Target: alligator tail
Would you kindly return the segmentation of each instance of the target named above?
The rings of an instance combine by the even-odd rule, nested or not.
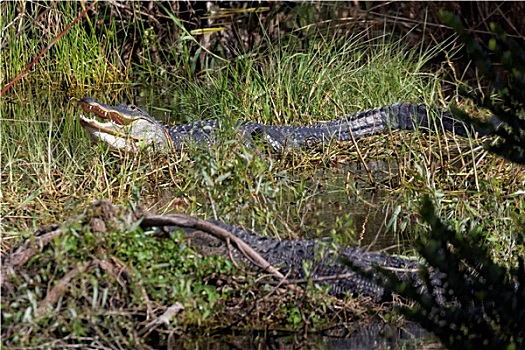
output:
[[[397,129],[402,130],[443,130],[450,131],[456,134],[464,137],[476,133],[481,136],[488,134],[483,131],[467,125],[449,111],[430,107],[420,104],[403,102],[345,116],[333,122],[329,122],[329,127],[336,140],[343,141],[369,136],[374,134],[383,133]]]
[[[347,141],[364,137],[396,130],[417,130],[430,131],[443,130],[450,131],[463,137],[477,133],[480,137],[488,134],[488,133],[467,125],[450,112],[444,110],[413,103],[404,102],[389,105],[378,108],[343,116],[332,121],[305,126],[268,126],[256,123],[246,123],[242,124],[245,136],[251,140],[259,139],[270,145],[277,153],[289,149],[298,149],[307,148],[315,144],[333,141]]]

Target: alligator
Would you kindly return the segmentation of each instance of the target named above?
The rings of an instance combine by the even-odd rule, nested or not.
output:
[[[248,268],[268,272],[268,276],[276,276],[268,267],[260,264],[270,264],[279,274],[279,283],[306,283],[311,281],[317,284],[327,286],[328,292],[337,297],[343,297],[347,295],[360,295],[369,297],[373,301],[378,303],[392,301],[393,293],[384,287],[384,276],[376,271],[377,266],[394,273],[403,280],[416,286],[423,293],[426,284],[417,276],[421,265],[417,260],[367,250],[356,246],[341,246],[328,239],[282,239],[267,237],[241,227],[214,220],[203,220],[184,215],[155,215],[139,207],[127,208],[115,206],[107,199],[94,201],[83,214],[72,222],[86,222],[96,234],[104,233],[107,229],[116,230],[124,230],[140,225],[143,230],[158,237],[165,236],[176,230],[183,230],[185,236],[202,255],[220,255],[232,257],[235,262],[240,262]],[[37,253],[39,248],[50,242],[50,238],[63,232],[61,225],[49,225],[36,231],[33,238],[38,241],[36,245],[29,239],[17,247],[12,248],[1,267],[0,284],[2,288],[10,284],[6,277],[13,273],[32,256]],[[264,263],[251,260],[241,246],[224,242],[232,242],[231,235],[240,239],[264,259]],[[431,280],[434,292],[439,290],[441,275],[433,271]],[[227,236],[215,237],[211,228],[218,228],[227,232]]]
[[[427,289],[425,284],[420,278],[418,274],[422,266],[417,260],[367,250],[356,246],[343,247],[335,244],[328,239],[280,239],[267,237],[246,229],[215,220],[206,220],[244,241],[248,245],[271,265],[276,268],[285,276],[287,281],[304,282],[312,281],[317,284],[327,286],[329,293],[339,298],[350,295],[367,297],[376,304],[393,301],[394,293],[386,287],[386,280],[383,274],[376,272],[377,268],[382,268],[393,273],[402,280],[415,286],[420,293],[426,293]],[[171,226],[157,228],[157,232],[167,232],[179,229],[183,229],[194,245],[205,255],[218,254],[228,255],[224,243],[215,237],[194,228]],[[443,289],[441,287],[445,275],[437,271],[432,271],[430,281],[432,288],[432,295],[438,300],[442,300]],[[245,257],[238,249],[232,249],[228,251],[235,260],[263,269],[263,266],[259,266]]]
[[[444,129],[462,136],[477,134],[482,137],[488,133],[466,125],[448,111],[419,104],[404,102],[389,105],[340,117],[331,121],[304,126],[276,126],[247,121],[241,121],[237,123],[235,131],[244,144],[250,147],[258,141],[268,145],[271,151],[278,153],[289,150],[309,148],[315,145],[328,143],[332,141],[348,141],[375,134],[384,133],[394,129],[409,130],[419,129],[424,130]],[[134,105],[123,104],[116,106],[101,103],[90,97],[85,97],[78,101],[85,113],[90,113],[109,122],[100,122],[82,115],[80,117],[80,123],[94,141],[101,141],[115,151],[136,152],[147,148],[151,150],[179,150],[190,143],[209,145],[217,142],[217,135],[221,128],[220,122],[216,120],[199,121],[175,126],[167,126],[152,117],[144,110]]]

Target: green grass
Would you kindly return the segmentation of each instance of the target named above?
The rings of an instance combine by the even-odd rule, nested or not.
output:
[[[388,36],[368,41],[358,35],[344,40],[319,35],[306,41],[291,37],[229,62],[215,61],[215,68],[196,72],[183,39],[172,57],[164,57],[165,66],[158,68],[146,54],[142,65],[129,65],[120,61],[121,49],[115,36],[117,28],[114,22],[103,39],[78,25],[62,38],[31,72],[2,97],[0,108],[1,213],[4,250],[41,225],[66,222],[95,199],[107,198],[123,205],[133,200],[158,213],[182,212],[205,218],[215,218],[272,235],[291,237],[329,235],[341,243],[359,242],[370,211],[386,214],[385,222],[378,223],[378,236],[398,234],[398,241],[425,231],[416,214],[422,194],[431,194],[442,217],[450,220],[461,233],[478,224],[488,233],[486,239],[497,259],[511,264],[523,249],[512,232],[516,222],[525,215],[522,190],[525,180],[523,169],[486,153],[478,140],[463,139],[452,135],[399,132],[362,139],[356,144],[334,145],[280,156],[245,148],[226,129],[223,142],[210,149],[188,149],[181,153],[155,156],[129,155],[119,158],[92,144],[78,123],[76,98],[91,96],[111,104],[135,99],[156,117],[172,124],[217,117],[227,127],[240,119],[275,124],[307,124],[399,101],[409,101],[441,106],[447,104],[439,98],[443,72],[426,72],[425,65],[437,53],[407,48],[402,41],[391,41]],[[134,266],[134,277],[143,281],[150,297],[164,304],[184,298],[187,312],[178,329],[190,333],[203,324],[212,328],[223,318],[228,319],[225,303],[232,293],[203,288],[205,275],[195,273],[203,266],[216,265],[212,273],[226,275],[231,272],[226,260],[201,258],[188,263],[192,251],[176,242],[154,259],[146,254],[167,248],[131,230],[123,241],[114,231],[100,242],[81,226],[67,235],[73,242],[55,242],[54,250],[44,253],[45,266],[40,270],[38,261],[32,262],[28,270],[47,282],[59,280],[74,264],[87,258],[91,246],[104,244],[109,250],[105,254],[116,256]],[[81,11],[81,4],[58,3],[49,9],[57,26],[42,38],[34,27],[24,27],[23,33],[8,44],[1,65],[3,85],[13,78],[51,39]],[[75,306],[71,304],[60,328],[49,319],[36,322],[35,330],[52,337],[70,327],[84,328],[74,316]],[[112,294],[119,289],[114,280],[99,289],[93,285],[105,273],[99,270],[84,277],[75,297],[92,297],[93,291]],[[19,323],[36,299],[43,298],[43,286],[28,285],[15,310],[10,311]],[[279,319],[279,325],[297,326],[307,306],[295,307],[291,296]],[[170,269],[171,290],[157,288],[155,265],[169,263],[177,261]],[[4,5],[0,28],[15,20],[14,3]],[[92,310],[80,318],[93,326],[101,315]],[[65,264],[50,276],[51,253]],[[307,310],[321,324],[318,308],[329,307],[321,303]],[[134,86],[143,81],[156,81],[156,86]],[[141,309],[135,293],[128,302]],[[410,254],[410,245],[392,250]],[[14,37],[18,26],[12,25],[7,36]],[[118,322],[127,327],[130,320],[123,316]],[[191,275],[198,283],[187,289]],[[371,171],[365,171],[358,150]],[[245,329],[258,325],[252,319]],[[22,337],[27,328],[16,328]],[[358,224],[355,213],[365,217]],[[20,337],[20,343],[29,344],[30,340]],[[27,17],[22,24],[38,19]],[[38,36],[40,45],[32,45]]]
[[[106,35],[102,38],[96,36],[88,24],[77,24],[60,39],[50,49],[35,65],[27,75],[12,88],[15,91],[31,90],[35,85],[52,86],[55,90],[64,88],[84,90],[89,87],[118,82],[124,77],[123,72],[125,68],[118,56],[118,45],[115,38],[110,34],[115,32],[112,28],[108,28]],[[43,50],[48,46],[55,37],[82,12],[84,8],[81,3],[34,3],[10,2],[2,5],[2,15],[0,21],[0,27],[4,28],[10,24],[3,32],[1,70],[3,75],[0,82],[3,87],[13,79]],[[98,17],[90,18],[91,24],[97,23]]]

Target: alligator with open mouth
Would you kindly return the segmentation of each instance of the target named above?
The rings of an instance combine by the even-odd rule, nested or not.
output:
[[[449,112],[441,109],[431,108],[421,104],[402,102],[340,117],[328,122],[302,126],[276,126],[246,121],[237,123],[235,132],[246,146],[250,146],[257,142],[268,145],[272,151],[277,153],[295,149],[302,149],[335,141],[351,141],[362,137],[398,129],[403,130],[430,130],[441,129],[450,131],[462,136],[476,133],[480,136],[485,136],[486,132],[466,125]],[[114,106],[98,102],[93,98],[86,97],[78,101],[83,110],[107,121],[103,122],[80,115],[80,123],[89,134],[94,141],[101,141],[115,151],[135,152],[147,148],[155,150],[178,150],[189,144],[200,144],[209,145],[217,142],[217,136],[221,129],[220,121],[216,120],[199,121],[175,126],[167,126],[152,117],[144,110],[133,105],[120,105]]]

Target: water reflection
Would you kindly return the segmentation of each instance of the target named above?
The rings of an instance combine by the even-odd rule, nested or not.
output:
[[[375,251],[401,252],[405,248],[406,240],[404,240],[386,224],[390,217],[385,211],[385,203],[392,201],[388,192],[383,189],[364,189],[369,183],[365,185],[363,179],[367,175],[361,164],[346,164],[337,168],[319,170],[307,180],[309,188],[315,188],[315,197],[310,203],[310,207],[302,225],[307,238],[327,237],[336,222],[345,216],[349,218],[355,232],[353,239],[353,244]],[[393,168],[391,164],[376,161],[368,164],[368,169],[376,182],[380,183],[390,179]],[[355,194],[356,188],[360,188],[359,194]]]
[[[373,322],[365,325],[345,325],[338,336],[331,336],[316,334],[303,338],[298,330],[298,334],[281,333],[274,331],[254,331],[247,335],[240,335],[230,334],[175,342],[173,348],[182,349],[223,350],[244,349],[256,349],[260,350],[281,349],[342,350],[375,349],[438,349],[442,348],[436,340],[431,335],[416,324],[408,323],[401,327],[394,327],[381,322]],[[345,330],[348,334],[343,334]]]

